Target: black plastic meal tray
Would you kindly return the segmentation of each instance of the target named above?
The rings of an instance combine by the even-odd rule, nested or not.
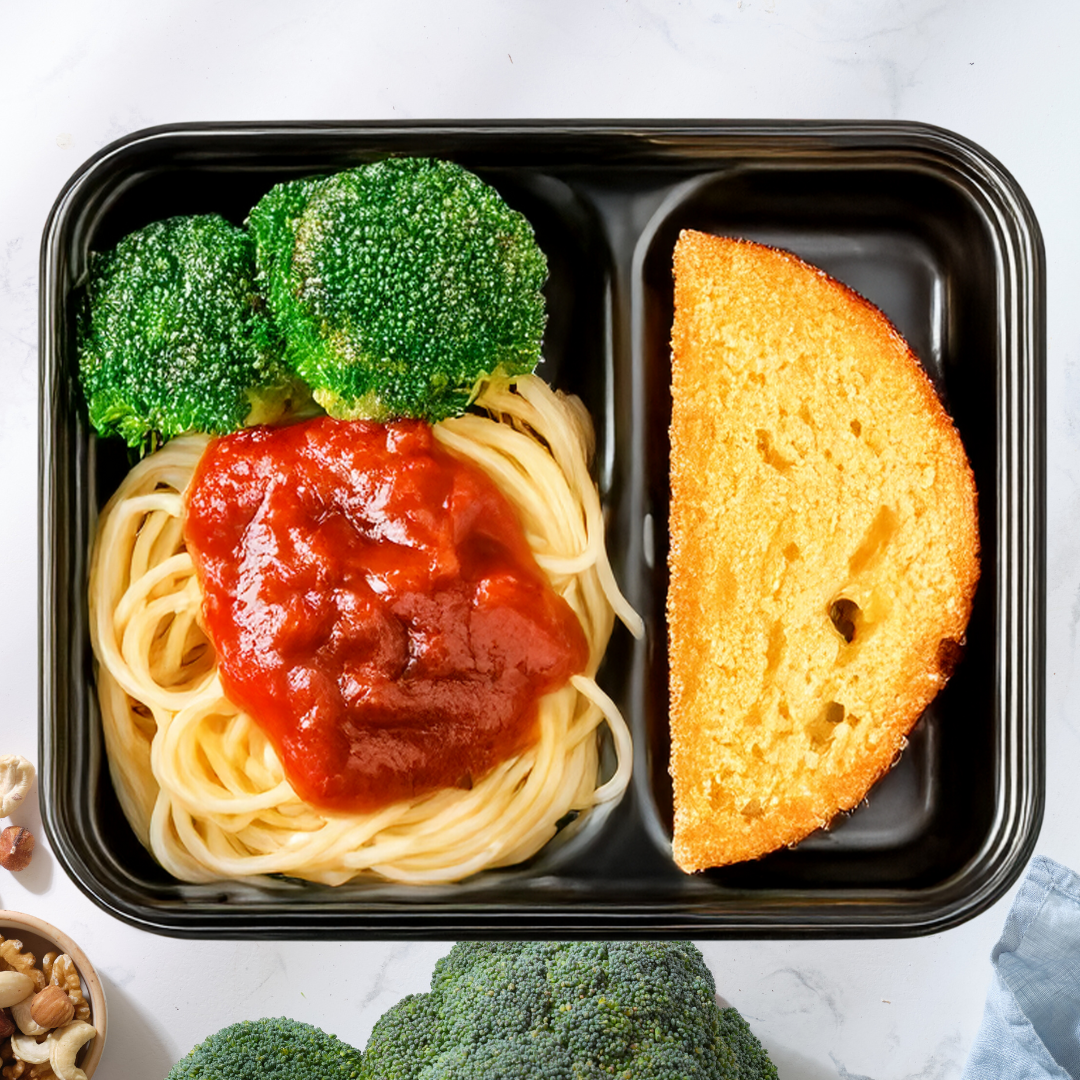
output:
[[[104,149],[77,172],[57,200],[43,237],[41,296],[41,809],[61,864],[92,899],[119,918],[149,930],[185,936],[382,938],[718,936],[890,936],[937,931],[967,919],[1000,897],[1027,861],[1042,819],[1044,761],[1044,256],[1039,229],[1025,196],[1005,170],[979,147],[947,131],[911,123],[677,122],[191,124],[139,132]],[[239,225],[257,199],[279,180],[354,166],[391,154],[450,158],[479,173],[530,219],[550,265],[544,378],[585,400],[597,427],[596,475],[607,516],[609,550],[617,579],[648,627],[642,643],[618,627],[598,678],[628,719],[635,746],[631,789],[614,809],[566,829],[531,862],[451,885],[419,888],[363,879],[333,889],[299,882],[183,884],[166,875],[139,845],[119,809],[105,759],[87,627],[87,557],[98,511],[129,465],[124,447],[90,434],[75,375],[72,296],[92,249],[108,249],[129,231],[169,215],[217,211]],[[980,496],[982,571],[964,655],[950,683],[915,727],[903,757],[857,810],[799,844],[757,861],[688,876],[672,863],[665,619],[673,245],[683,227],[756,240],[794,251],[878,304],[906,337],[935,381],[968,449]]]

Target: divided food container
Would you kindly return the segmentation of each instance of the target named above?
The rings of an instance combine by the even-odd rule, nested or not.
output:
[[[140,132],[108,147],[82,167],[59,196],[44,233],[41,284],[41,812],[58,858],[88,895],[118,917],[146,929],[175,935],[241,937],[373,937],[887,936],[940,931],[984,909],[1004,892],[1030,855],[1042,817],[1044,739],[1044,259],[1038,226],[1023,193],[996,160],[958,135],[918,124],[817,122],[344,123],[179,125]],[[618,627],[598,678],[628,719],[635,741],[634,778],[621,804],[569,827],[529,863],[447,886],[411,887],[364,879],[334,889],[299,882],[183,884],[167,876],[140,846],[123,818],[109,779],[94,688],[86,609],[87,557],[98,511],[129,466],[125,447],[90,434],[76,381],[72,292],[85,273],[88,256],[155,218],[216,211],[239,225],[259,197],[280,180],[359,165],[388,155],[445,156],[479,173],[531,221],[550,265],[544,378],[582,397],[597,427],[596,473],[607,517],[609,551],[618,581],[647,624],[641,643]],[[983,569],[963,659],[949,684],[915,727],[904,755],[859,808],[797,846],[749,863],[687,877],[672,863],[665,618],[672,247],[681,228],[745,237],[791,250],[866,296],[896,323],[932,376],[966,444],[979,488]]]

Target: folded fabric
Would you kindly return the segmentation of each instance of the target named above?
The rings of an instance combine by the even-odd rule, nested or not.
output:
[[[1007,918],[1002,937],[991,954],[994,976],[981,1025],[962,1075],[962,1080],[1080,1080],[1080,875],[1041,855],[1032,861]]]

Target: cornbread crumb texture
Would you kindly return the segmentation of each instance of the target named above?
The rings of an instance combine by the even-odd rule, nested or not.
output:
[[[960,649],[978,576],[978,533],[975,484],[960,439],[918,361],[882,313],[849,289],[788,253],[750,243],[684,231],[676,247],[672,377],[669,633],[675,861],[688,871],[754,858],[804,837],[841,811],[856,806],[905,745],[905,736],[953,670]]]

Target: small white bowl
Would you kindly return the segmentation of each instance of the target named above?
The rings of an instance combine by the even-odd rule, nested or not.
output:
[[[33,952],[39,963],[44,953],[54,951],[68,954],[78,970],[90,1009],[90,1021],[97,1030],[97,1036],[83,1047],[77,1062],[88,1078],[92,1077],[103,1051],[107,1027],[107,1012],[103,988],[94,968],[81,948],[68,936],[47,922],[33,915],[7,910],[0,910],[0,933],[5,938],[18,938],[29,951]]]

